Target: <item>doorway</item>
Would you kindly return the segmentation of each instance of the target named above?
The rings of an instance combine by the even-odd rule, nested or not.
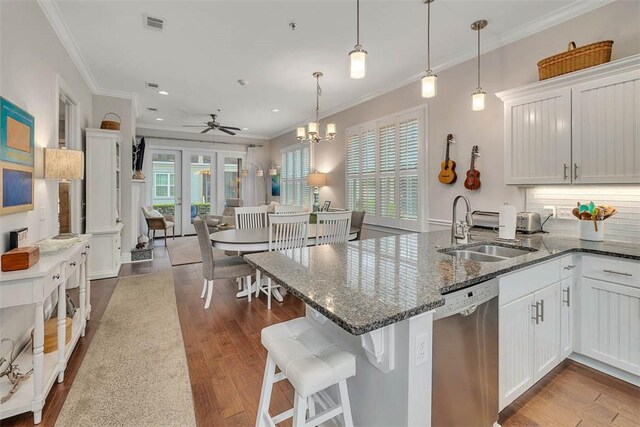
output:
[[[175,222],[175,235],[182,235],[181,224],[182,210],[181,162],[181,152],[170,150],[151,150],[151,185],[150,194],[152,208],[164,215],[173,215]]]

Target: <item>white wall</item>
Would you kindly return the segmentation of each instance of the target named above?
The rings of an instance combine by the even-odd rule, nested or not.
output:
[[[483,112],[471,112],[471,94],[476,86],[476,63],[475,59],[438,72],[438,96],[428,101],[428,175],[427,186],[429,219],[449,221],[451,217],[451,203],[456,194],[463,194],[469,196],[474,210],[496,210],[504,201],[513,204],[521,211],[525,208],[524,190],[504,185],[503,144],[503,105],[494,93],[538,81],[536,61],[566,49],[567,41],[574,40],[580,45],[606,39],[614,39],[613,60],[640,53],[640,28],[638,24],[640,13],[640,1],[617,1],[603,7],[541,32],[482,55],[482,85],[487,94],[487,106]],[[425,100],[420,95],[419,82],[415,82],[326,118],[321,123],[336,122],[338,132],[336,141],[318,144],[316,152],[317,169],[328,173],[328,186],[321,189],[320,199],[330,199],[337,208],[345,203],[345,181],[344,159],[345,147],[344,130],[348,127],[423,104]],[[438,183],[437,177],[445,152],[445,140],[448,133],[454,133],[456,143],[451,150],[451,157],[457,162],[458,182],[449,186]],[[477,162],[482,184],[481,190],[471,192],[463,187],[465,173],[469,166],[471,147],[479,144],[481,156]],[[292,131],[270,140],[270,158],[280,164],[280,149],[297,142]]]
[[[130,250],[137,244],[137,231],[132,228],[133,222],[131,200],[132,177],[133,173],[132,166],[132,142],[135,134],[136,122],[136,112],[131,99],[94,95],[93,98],[93,110],[92,127],[99,128],[102,121],[106,114],[110,112],[120,115],[121,125],[120,131],[122,140],[121,150],[121,199],[120,218],[123,223],[121,253],[125,255],[125,260],[129,259]],[[118,121],[116,117],[110,115],[107,120]]]
[[[35,192],[35,211],[0,216],[0,253],[8,249],[8,231],[16,228],[25,226],[29,228],[29,242],[33,243],[43,238],[57,234],[57,181],[44,181],[42,169],[43,147],[57,147],[57,74],[66,82],[78,103],[79,123],[83,129],[91,124],[92,97],[89,89],[75,67],[43,12],[35,1],[1,1],[0,6],[0,94],[35,116],[36,171]],[[33,307],[19,307],[14,309],[3,309],[0,313],[0,324],[9,338],[20,338],[32,324]]]

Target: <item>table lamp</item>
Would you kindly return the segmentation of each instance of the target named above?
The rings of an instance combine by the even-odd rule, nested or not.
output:
[[[326,174],[317,172],[312,172],[314,173],[309,173],[307,178],[307,182],[310,187],[314,187],[313,195],[314,197],[313,207],[313,211],[316,212],[319,210],[319,187],[326,185]]]
[[[58,149],[52,148],[44,148],[44,178],[59,180],[61,184],[68,185],[71,180],[80,180],[84,179],[84,153],[79,150]],[[62,233],[54,237],[57,239],[72,238],[78,235],[71,233]],[[69,195],[67,191],[66,210],[69,210]],[[67,223],[67,229],[71,227]],[[69,218],[68,214],[65,218]],[[62,214],[62,208],[60,213]]]

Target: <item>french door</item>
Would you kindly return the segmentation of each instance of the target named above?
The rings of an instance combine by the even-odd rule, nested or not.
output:
[[[195,230],[193,226],[193,221],[198,218],[204,219],[207,214],[216,212],[215,206],[212,207],[212,202],[215,198],[214,178],[215,162],[215,153],[209,152],[185,151],[183,153],[183,185],[184,203],[182,209],[183,213],[182,218],[182,235],[195,234]]]
[[[150,152],[152,158],[151,167],[151,179],[150,196],[152,208],[163,214],[169,214],[174,216],[175,220],[175,235],[182,235],[182,198],[181,151],[155,149]]]

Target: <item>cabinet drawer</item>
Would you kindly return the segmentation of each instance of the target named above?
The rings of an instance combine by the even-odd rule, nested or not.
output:
[[[640,288],[640,262],[632,260],[628,260],[609,257],[583,256],[581,263],[582,276],[594,279]]]
[[[529,268],[499,278],[500,290],[499,300],[501,306],[517,299],[527,294],[535,292],[543,288],[560,280],[560,260],[555,260],[533,266]]]
[[[566,256],[560,259],[560,275],[561,279],[565,279],[571,277],[572,277],[577,265],[577,261],[574,256]]]
[[[72,278],[75,273],[79,270],[79,268],[83,261],[83,255],[79,251],[67,262],[65,264],[65,276],[68,278]]]
[[[44,295],[45,297],[51,293],[65,279],[63,267],[59,265],[52,269],[51,269],[47,276],[44,277]]]

